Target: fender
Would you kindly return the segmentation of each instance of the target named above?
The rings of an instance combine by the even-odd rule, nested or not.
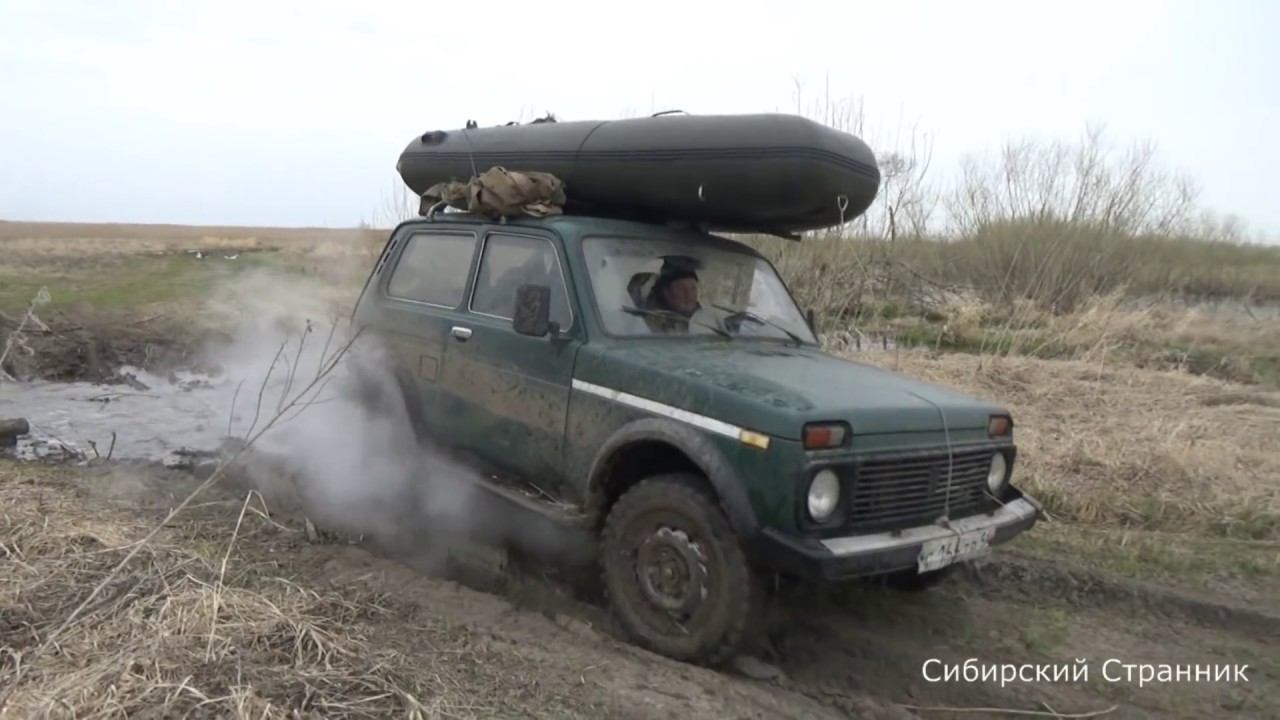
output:
[[[666,418],[645,418],[628,423],[618,430],[602,445],[592,462],[588,477],[586,506],[593,518],[602,513],[605,497],[604,488],[618,453],[628,446],[643,442],[663,442],[683,452],[693,463],[699,467],[714,489],[736,534],[744,541],[754,537],[759,529],[759,524],[753,507],[734,470],[714,443],[701,431],[686,424]]]

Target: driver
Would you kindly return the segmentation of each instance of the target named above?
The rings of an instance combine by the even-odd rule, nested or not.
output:
[[[656,332],[687,331],[689,319],[703,309],[699,301],[699,279],[696,271],[668,261],[663,265],[646,300],[645,309],[665,311],[678,315],[685,319],[651,316],[646,318],[647,323]]]

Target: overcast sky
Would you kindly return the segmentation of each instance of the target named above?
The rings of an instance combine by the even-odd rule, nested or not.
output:
[[[563,119],[609,118],[675,108],[701,114],[796,110],[796,78],[804,82],[804,100],[862,98],[877,151],[891,143],[894,131],[913,123],[934,137],[936,172],[951,172],[962,154],[992,150],[1010,136],[1078,137],[1090,121],[1106,123],[1111,140],[1153,139],[1169,168],[1190,171],[1204,190],[1203,202],[1219,212],[1239,214],[1251,227],[1280,238],[1280,146],[1276,129],[1280,124],[1280,4],[1272,0],[1155,0],[978,2],[692,0],[436,3],[419,0],[215,0],[207,3],[148,0],[0,0],[0,219],[349,226],[380,211],[395,190],[397,154],[412,137],[429,129],[458,127],[471,118],[486,126],[552,111]]]

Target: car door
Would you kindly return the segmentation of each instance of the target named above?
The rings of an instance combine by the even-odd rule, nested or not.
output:
[[[564,472],[564,436],[575,357],[582,340],[580,321],[576,323],[559,244],[552,235],[535,231],[492,229],[484,235],[475,282],[466,312],[451,326],[445,353],[446,391],[460,400],[456,406],[467,410],[454,415],[455,425],[449,430],[452,442],[479,454],[494,465],[555,495]],[[561,338],[519,336],[512,327],[517,287],[525,283],[551,286],[551,319],[561,325]]]
[[[378,334],[387,347],[410,412],[423,431],[438,438],[448,417],[442,406],[439,389],[443,376],[445,346],[453,313],[466,304],[469,274],[478,242],[478,233],[473,229],[416,229],[403,241],[392,268],[383,275],[381,294],[383,310],[379,315]]]

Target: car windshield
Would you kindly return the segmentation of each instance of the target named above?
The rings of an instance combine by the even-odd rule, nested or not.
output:
[[[591,286],[606,332],[616,336],[646,336],[675,334],[770,339],[814,344],[818,343],[778,274],[767,261],[724,240],[690,241],[686,239],[660,240],[619,237],[592,237],[584,239],[583,248]]]

